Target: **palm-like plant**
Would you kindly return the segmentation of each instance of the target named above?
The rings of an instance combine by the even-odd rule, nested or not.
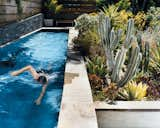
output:
[[[61,11],[63,7],[63,5],[59,4],[58,5],[58,0],[50,0],[46,2],[45,1],[45,6],[48,10],[50,14],[51,12],[52,17],[53,16]]]

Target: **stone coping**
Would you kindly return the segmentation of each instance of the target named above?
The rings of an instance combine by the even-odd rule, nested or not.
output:
[[[116,104],[114,105],[108,104],[105,102],[99,101],[98,101],[94,102],[94,103],[96,110],[151,110],[155,111],[153,110],[159,110],[160,112],[160,101],[116,101]]]
[[[73,38],[77,35],[77,31],[70,27],[69,31],[68,50],[68,54],[65,71],[64,85],[62,97],[61,106],[60,111],[58,124],[58,128],[98,128],[97,119],[95,110],[92,98],[92,95],[90,86],[88,78],[84,61],[82,57],[80,56],[78,51],[74,51],[73,48],[72,42]]]

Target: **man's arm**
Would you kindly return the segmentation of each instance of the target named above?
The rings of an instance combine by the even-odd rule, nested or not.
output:
[[[34,78],[34,79],[38,79],[39,75],[33,67],[29,65],[30,66],[27,66],[19,70],[15,71],[11,73],[12,76],[16,76],[26,71],[30,71],[30,72]]]
[[[41,101],[46,91],[48,85],[46,84],[47,85],[43,85],[42,90],[39,96],[36,101],[35,100],[36,105],[40,105],[41,103]]]

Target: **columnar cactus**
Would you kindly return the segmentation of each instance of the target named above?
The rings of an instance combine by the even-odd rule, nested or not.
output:
[[[141,53],[142,53],[142,58],[143,62],[142,60],[141,64],[140,68],[141,66],[141,71],[145,72],[143,73],[147,72],[150,58],[150,45],[148,41],[143,41],[142,38],[141,33],[138,33],[137,36],[138,45],[139,45]],[[144,46],[141,45],[144,44]]]
[[[111,30],[111,23],[109,18],[104,16],[103,12],[102,14],[101,12],[99,15],[99,32],[101,39],[102,42],[105,49],[106,57],[107,62],[106,62],[110,76],[109,77],[110,81],[114,83],[117,83],[118,86],[124,86],[134,75],[140,63],[141,59],[141,55],[140,50],[135,37],[133,36],[134,26],[134,21],[131,19],[129,20],[127,29],[126,38],[125,40],[119,49],[117,50],[117,46],[121,43],[119,43],[121,38],[122,32],[121,30],[118,30],[116,33],[113,28]],[[127,54],[127,50],[128,52],[131,47],[131,55],[127,66],[124,64],[126,59]],[[122,70],[122,68],[126,66],[127,67],[124,73]],[[115,51],[118,51],[116,53],[115,55]]]

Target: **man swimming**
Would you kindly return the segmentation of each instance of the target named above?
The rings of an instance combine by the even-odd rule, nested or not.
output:
[[[46,89],[48,85],[48,79],[47,75],[41,72],[37,72],[30,64],[29,66],[27,66],[19,70],[15,71],[11,73],[12,76],[16,76],[26,71],[30,71],[30,72],[35,80],[41,84],[42,84],[43,88],[42,86],[42,90],[39,96],[36,101],[35,100],[36,105],[40,105],[41,103],[41,101],[46,91]]]

